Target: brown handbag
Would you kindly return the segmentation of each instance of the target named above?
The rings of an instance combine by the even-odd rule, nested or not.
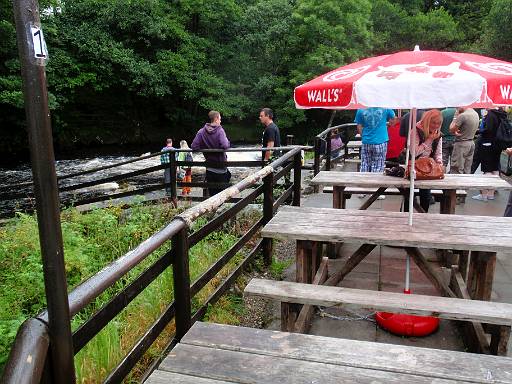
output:
[[[415,167],[416,175],[415,180],[429,180],[444,179],[444,170],[443,165],[436,162],[433,158],[429,157],[416,159],[415,163]],[[409,162],[405,176],[407,178],[409,177],[410,167],[411,163]]]

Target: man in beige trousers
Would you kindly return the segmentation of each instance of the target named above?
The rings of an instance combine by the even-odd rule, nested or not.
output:
[[[450,125],[450,132],[455,135],[455,140],[453,146],[453,150],[450,165],[450,173],[459,174],[470,174],[475,147],[473,139],[478,129],[479,123],[479,115],[473,108],[457,108],[457,111],[451,124]]]

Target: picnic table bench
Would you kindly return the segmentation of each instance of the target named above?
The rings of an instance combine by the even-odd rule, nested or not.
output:
[[[306,284],[286,281],[278,281],[253,278],[245,288],[243,294],[277,300],[281,303],[281,331],[295,331],[294,324],[290,317],[296,318],[298,314],[293,304],[311,305],[349,309],[392,312],[423,316],[433,316],[445,319],[471,321],[496,325],[502,327],[499,332],[492,333],[490,353],[504,355],[510,334],[510,328],[512,324],[512,304],[454,298],[440,297],[346,288],[330,286]]]
[[[346,196],[343,192],[345,188],[349,187],[368,188],[378,188],[361,207],[361,209],[366,209],[383,193],[389,188],[394,188],[400,190],[403,195],[408,196],[409,180],[403,178],[387,176],[383,174],[366,172],[333,172],[321,171],[311,180],[311,184],[316,185],[333,186],[333,208],[344,208]],[[454,214],[455,210],[457,191],[462,190],[473,189],[477,190],[488,189],[508,190],[512,189],[512,185],[507,182],[496,175],[468,174],[446,174],[444,179],[438,180],[419,180],[415,181],[415,188],[422,189],[433,189],[442,190],[440,213]],[[422,211],[421,207],[415,205],[416,210]]]
[[[152,384],[174,383],[187,384],[256,383],[266,384],[355,383],[491,383],[512,383],[512,360],[507,358],[458,352],[316,336],[208,323],[196,322],[182,340],[170,353],[145,383]]]
[[[426,214],[416,215],[413,226],[408,226],[408,214],[401,212],[295,207],[283,207],[262,230],[262,237],[296,241],[297,282],[311,283],[320,264],[320,251],[322,243],[355,243],[361,246],[347,258],[343,267],[326,281],[335,286],[349,273],[377,246],[396,246],[403,247],[434,286],[445,296],[490,301],[496,261],[496,252],[512,252],[512,218],[502,217]],[[419,248],[443,249],[467,251],[467,257],[459,258],[457,276],[451,282],[451,287],[446,281],[427,261]],[[483,327],[475,323],[474,327],[468,330],[468,338],[473,339],[467,344],[479,345],[482,350],[488,349],[483,336]]]

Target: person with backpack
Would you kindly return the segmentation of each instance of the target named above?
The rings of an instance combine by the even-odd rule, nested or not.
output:
[[[488,110],[480,135],[476,143],[476,147],[475,151],[478,151],[481,163],[481,169],[484,174],[489,174],[498,175],[500,166],[500,157],[503,148],[497,138],[498,129],[503,120],[507,120],[507,114],[502,108]],[[479,194],[471,197],[472,199],[485,202],[490,200],[494,200],[494,190],[481,190]]]
[[[415,142],[410,144],[415,146],[416,159],[431,157],[439,164],[443,164],[442,151],[442,139],[440,130],[443,121],[443,117],[440,111],[436,109],[432,109],[423,113],[421,120],[417,123],[416,127]],[[419,191],[420,205],[426,213],[428,212],[431,198],[431,193],[430,189],[420,189]],[[404,197],[404,211],[408,212],[409,202],[408,197]]]
[[[508,203],[507,204],[504,214],[505,217],[512,217],[512,190],[509,195]],[[508,148],[505,149],[505,150],[508,156],[512,156],[512,147]]]
[[[179,175],[182,182],[188,183],[192,182],[192,177],[191,166],[180,166],[177,172]],[[180,161],[192,162],[193,158],[190,152],[179,152],[178,155],[177,160]],[[182,189],[182,196],[187,196],[191,193],[191,188],[185,185]],[[180,149],[188,150],[190,149],[186,140],[180,140]]]

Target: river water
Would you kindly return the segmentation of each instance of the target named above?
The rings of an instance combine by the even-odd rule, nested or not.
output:
[[[10,168],[0,168],[0,217],[12,216],[14,210],[35,209],[35,201],[27,196],[32,190],[31,186],[18,186],[20,184],[32,181],[32,172],[30,164],[23,164]],[[89,197],[112,194],[152,185],[163,182],[163,170],[133,177],[127,180],[114,183],[107,183],[70,192],[64,192],[60,194],[61,201],[67,201]],[[79,159],[63,160],[55,161],[57,175],[62,176],[111,165],[135,159],[139,156],[99,156]],[[149,158],[112,168],[59,181],[59,186],[74,185],[90,181],[123,174],[134,171],[159,165],[160,161],[159,156]],[[261,152],[255,150],[255,152],[227,152],[228,161],[251,161],[261,159]],[[237,181],[251,173],[254,169],[243,167],[229,168],[233,176],[232,181]],[[192,167],[193,181],[202,180],[205,171],[203,167]],[[11,193],[19,193],[26,194],[26,198],[16,199],[11,199],[7,196]],[[205,157],[200,153],[193,153],[194,161],[203,161]]]

